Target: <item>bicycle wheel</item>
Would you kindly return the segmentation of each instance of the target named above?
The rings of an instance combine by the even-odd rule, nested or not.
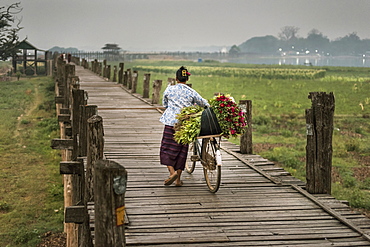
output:
[[[203,138],[202,141],[202,148],[201,157],[203,168],[204,176],[208,187],[210,191],[214,193],[218,191],[220,185],[221,179],[221,165],[218,165],[216,155],[219,150],[216,140],[213,137],[212,139],[208,138]]]
[[[199,161],[199,157],[198,157],[196,145],[195,143],[191,143],[189,146],[188,154],[187,159],[185,166],[185,170],[190,174],[193,173],[193,172],[195,168],[196,162]]]

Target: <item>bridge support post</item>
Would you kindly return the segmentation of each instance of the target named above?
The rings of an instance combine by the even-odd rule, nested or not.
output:
[[[240,152],[243,154],[253,154],[253,150],[252,133],[252,101],[250,100],[240,100],[239,103],[240,108],[245,112],[246,116],[246,121],[248,125],[246,127],[245,133],[243,133],[240,137]]]
[[[95,247],[120,246],[125,246],[125,200],[124,202],[127,183],[127,172],[124,167],[113,161],[107,160],[98,160],[95,165],[94,187],[95,195]]]
[[[310,92],[308,97],[312,102],[312,107],[306,110],[307,143],[306,150],[306,179],[307,181],[306,188],[309,193],[316,194],[331,194],[331,182],[332,160],[332,145],[333,123],[335,105],[334,100],[334,96],[332,92],[328,94],[324,92]]]
[[[158,104],[159,102],[160,95],[160,91],[162,86],[162,80],[155,80],[153,83],[153,87],[152,100],[152,104]]]
[[[150,73],[146,73],[148,74],[144,74],[143,89],[143,98],[149,98],[149,94],[150,78]]]
[[[132,88],[132,73],[131,69],[127,69],[127,87],[130,91]]]
[[[95,197],[94,196],[94,181],[95,165],[97,160],[103,159],[104,153],[104,140],[103,121],[102,117],[98,116],[99,115],[94,115],[87,120],[88,124],[88,131],[87,146],[88,146],[87,150],[86,177],[85,176],[86,184],[85,188],[86,192],[85,195],[87,198],[88,202],[93,202]]]
[[[138,76],[138,74],[139,76],[138,71],[134,70],[136,71],[133,71],[132,78],[132,88],[131,93],[135,93],[137,92],[137,88]]]
[[[119,84],[123,84],[123,80],[124,68],[124,63],[119,63],[119,67],[118,78],[118,82]]]

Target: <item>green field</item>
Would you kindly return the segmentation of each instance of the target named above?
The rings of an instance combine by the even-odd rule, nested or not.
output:
[[[138,88],[138,93],[142,94],[142,83],[144,73],[151,73],[151,80],[163,80],[162,93],[166,86],[168,78],[174,78],[175,71],[182,65],[187,66],[191,74],[189,83],[204,97],[209,99],[217,92],[230,94],[238,101],[242,99],[252,100],[253,106],[253,138],[254,152],[277,163],[298,178],[305,181],[305,156],[306,136],[305,109],[311,108],[311,102],[308,98],[309,92],[333,92],[335,97],[335,109],[333,145],[333,178],[332,193],[336,198],[349,201],[351,206],[364,209],[370,210],[370,68],[340,67],[321,67],[262,65],[228,64],[211,61],[201,63],[186,61],[153,61],[144,60],[125,63],[125,70],[129,68],[139,71]],[[249,76],[239,73],[229,74],[232,69],[289,70],[310,70],[325,71],[325,76],[318,78],[309,77],[296,79],[290,77],[286,79]],[[235,139],[231,142],[238,143],[239,140]]]
[[[62,178],[59,171],[60,152],[50,148],[50,140],[57,137],[59,127],[55,115],[54,92],[54,81],[48,77],[38,77],[36,78],[23,78],[19,81],[12,81],[0,82],[0,206],[0,246],[30,246],[34,247],[40,240],[40,236],[49,231],[58,232],[63,231],[63,191]]]

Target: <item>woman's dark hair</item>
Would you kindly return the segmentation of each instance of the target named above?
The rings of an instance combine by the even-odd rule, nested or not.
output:
[[[176,79],[181,82],[185,82],[189,80],[189,76],[191,75],[188,71],[184,66],[182,66],[177,70],[176,75]]]

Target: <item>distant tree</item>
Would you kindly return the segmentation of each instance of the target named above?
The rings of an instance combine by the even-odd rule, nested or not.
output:
[[[238,55],[241,51],[239,47],[235,45],[234,45],[230,48],[229,53],[230,55],[234,56]]]
[[[267,53],[272,54],[277,52],[280,46],[280,41],[275,37],[271,35],[266,35],[268,36],[258,37],[254,37],[250,39],[243,43],[239,46],[242,52],[255,53]]]
[[[331,53],[334,55],[357,55],[365,53],[367,49],[366,48],[368,47],[363,47],[363,44],[366,44],[360,38],[355,31],[343,37],[338,39],[332,42],[331,43]]]
[[[312,52],[317,50],[319,53],[322,52],[327,52],[327,51],[329,48],[330,40],[325,36],[318,30],[316,29],[312,29],[312,30],[308,32],[307,38],[306,41],[306,48]]]
[[[56,46],[55,46],[51,48],[47,51],[62,53],[77,53],[79,51],[78,48],[75,48],[71,47],[67,48]]]
[[[18,32],[23,28],[19,26],[22,20],[16,19],[16,15],[22,11],[22,8],[20,7],[20,3],[15,3],[8,6],[4,6],[0,7],[0,59],[4,61],[15,54],[19,51],[15,48],[19,43]]]
[[[283,26],[285,27],[281,28],[281,32],[278,35],[279,39],[283,41],[288,41],[297,38],[297,34],[299,30],[299,28],[294,26]]]

